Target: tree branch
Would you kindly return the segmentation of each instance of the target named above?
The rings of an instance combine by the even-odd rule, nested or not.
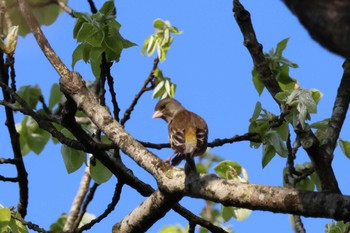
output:
[[[17,0],[21,13],[25,20],[28,26],[31,30],[32,31],[37,42],[40,47],[49,61],[59,74],[61,76],[66,76],[70,75],[70,71],[69,70],[60,59],[52,48],[47,39],[43,33],[40,27],[29,6],[28,5],[26,0]]]
[[[350,61],[349,59],[344,62],[343,66],[344,70],[343,76],[339,86],[333,109],[332,115],[327,127],[323,142],[321,146],[322,156],[326,161],[331,162],[333,158],[333,153],[337,143],[339,136],[341,130],[349,107],[350,97]]]
[[[125,111],[124,116],[120,122],[121,122],[121,125],[125,125],[126,121],[128,121],[132,112],[138,101],[144,92],[151,90],[146,86],[150,83],[151,83],[154,78],[154,72],[157,68],[159,61],[158,57],[154,59],[154,61],[152,69],[148,77],[145,81],[140,91],[135,96],[129,108]]]
[[[169,166],[153,154],[147,150],[128,134],[120,124],[112,118],[107,109],[99,105],[95,97],[85,86],[84,82],[78,74],[74,72],[74,78],[65,77],[61,77],[60,82],[62,89],[66,94],[70,95],[77,104],[78,108],[82,109],[86,114],[123,152],[129,156],[137,163],[156,178],[159,188],[162,192],[174,194],[185,194],[192,197],[201,198],[221,203],[227,206],[233,206],[257,210],[265,210],[274,212],[285,213],[307,216],[332,218],[338,220],[346,220],[350,219],[350,197],[332,193],[321,193],[274,187],[250,184],[244,184],[218,178],[213,175],[202,176],[185,182],[186,177],[182,169]]]
[[[79,186],[77,194],[74,200],[73,201],[71,208],[68,215],[67,214],[67,219],[65,224],[63,228],[63,231],[73,231],[75,227],[75,223],[77,219],[84,199],[88,191],[91,179],[90,173],[89,171],[89,167],[86,167],[85,171],[81,180],[80,186]]]
[[[117,224],[113,226],[112,232],[115,233],[124,232],[122,233],[141,232],[145,232],[157,221],[161,218],[171,209],[173,205],[179,201],[183,197],[180,195],[174,195],[174,196],[164,193],[159,190],[157,190],[139,206],[130,213],[121,221]]]
[[[244,44],[247,48],[253,60],[255,68],[259,74],[259,78],[275,100],[277,102],[275,95],[281,90],[269,67],[262,50],[262,45],[258,42],[254,31],[249,13],[238,0],[233,0],[233,9],[235,18],[240,28],[244,38]],[[315,169],[320,179],[323,191],[328,191],[337,193],[341,193],[331,164],[320,157],[321,151],[318,140],[310,129],[306,131],[298,128],[294,126],[298,139],[313,163],[314,163]]]
[[[5,107],[6,121],[6,126],[7,126],[11,142],[12,150],[14,154],[14,158],[17,162],[15,164],[17,172],[18,183],[19,189],[19,201],[17,207],[19,212],[24,219],[27,213],[28,201],[28,191],[29,193],[28,184],[28,174],[25,167],[23,160],[23,156],[22,156],[20,144],[19,135],[16,129],[15,124],[14,115],[12,109],[8,107]],[[8,69],[4,62],[3,57],[4,54],[1,51],[0,56],[0,84],[6,84],[1,86],[5,102],[11,102],[12,100],[10,95],[7,91],[7,89],[11,89],[7,87],[9,82]]]

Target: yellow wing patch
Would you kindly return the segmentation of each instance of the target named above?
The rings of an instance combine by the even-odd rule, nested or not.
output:
[[[185,132],[185,142],[188,143],[192,143],[197,144],[197,140],[196,129],[192,127],[190,128],[188,128]]]

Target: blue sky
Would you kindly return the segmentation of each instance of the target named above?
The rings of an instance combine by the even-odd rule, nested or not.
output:
[[[165,76],[170,77],[177,86],[176,97],[184,106],[205,118],[209,126],[209,140],[243,134],[248,131],[249,120],[257,101],[262,102],[263,107],[278,115],[278,107],[266,91],[259,97],[251,81],[252,62],[247,50],[243,45],[242,35],[233,17],[231,1],[187,1],[152,0],[148,1],[116,1],[118,12],[118,20],[122,25],[122,36],[140,45],[124,51],[119,63],[113,66],[112,74],[115,78],[115,87],[122,114],[127,108],[147,77],[153,64],[153,58],[143,57],[140,52],[143,41],[153,32],[152,21],[158,17],[169,21],[183,31],[182,35],[176,37],[165,62],[159,65]],[[245,1],[241,2],[251,14],[254,27],[259,41],[267,52],[283,39],[291,37],[284,55],[290,60],[298,64],[300,68],[291,70],[291,76],[297,79],[302,87],[307,89],[315,88],[321,91],[324,95],[318,106],[318,113],[313,115],[311,122],[321,120],[330,116],[336,92],[342,73],[342,58],[327,51],[312,40],[306,31],[280,0]],[[60,151],[60,146],[49,143],[39,156],[32,153],[26,155],[24,159],[29,175],[29,203],[27,219],[46,229],[64,212],[68,212],[72,201],[75,195],[83,172],[83,168],[72,174],[67,174]],[[15,56],[16,62],[17,86],[39,84],[47,101],[51,85],[58,82],[59,77],[40,50],[31,34],[19,40]],[[262,151],[249,147],[249,142],[240,142],[213,149],[212,152],[226,159],[238,162],[248,171],[250,183],[278,186],[282,186],[282,171],[286,161],[277,156],[263,170],[261,166]],[[152,100],[150,91],[142,97],[126,126],[126,130],[139,140],[158,143],[167,141],[167,127],[163,121],[151,119],[156,100]],[[51,44],[63,61],[70,67],[72,53],[76,45],[72,35],[74,19],[63,13],[54,24],[43,29]],[[254,211],[250,217],[242,223],[232,219],[229,223],[236,232],[251,232],[263,229],[270,232],[293,232],[287,215],[258,211]],[[145,199],[129,187],[125,187],[116,210],[89,232],[110,232],[112,226]],[[111,180],[99,187],[94,201],[88,209],[89,212],[99,215],[110,201],[116,180],[113,176]],[[342,193],[347,194],[350,190],[349,180],[345,176],[349,162],[338,147],[335,152],[333,165]],[[17,184],[13,184],[0,182],[0,203],[5,206],[17,205],[18,195]],[[8,158],[12,156],[7,131],[4,125],[5,117],[3,108],[0,108],[0,138],[1,144],[0,157]],[[187,225],[186,220],[171,210],[166,216],[152,227],[148,232],[158,232],[163,226],[176,224]],[[154,179],[124,155],[123,159],[138,177],[156,187]],[[303,218],[307,230],[311,232],[322,232],[328,219]],[[195,213],[199,213],[204,205],[204,201],[185,198],[180,203]],[[87,80],[94,80],[89,65],[79,61],[75,68]],[[68,5],[77,11],[90,12],[86,1],[71,1]],[[0,165],[0,175],[15,176],[14,167]],[[350,142],[349,121],[346,121],[340,137]],[[154,151],[159,157],[166,159],[172,152],[169,148],[161,151]],[[305,153],[300,151],[298,155],[298,163],[309,161]],[[15,119],[19,122],[22,116],[18,113]],[[102,0],[95,3],[100,8]]]

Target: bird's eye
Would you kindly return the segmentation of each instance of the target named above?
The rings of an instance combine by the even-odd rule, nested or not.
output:
[[[164,104],[160,106],[161,111],[162,110],[165,109],[165,104]]]

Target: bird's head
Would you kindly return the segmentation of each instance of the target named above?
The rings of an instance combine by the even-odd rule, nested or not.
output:
[[[181,103],[176,100],[172,98],[166,98],[161,100],[160,100],[155,107],[155,111],[152,117],[153,118],[161,118],[165,120],[165,121],[169,123],[178,112],[184,109],[184,108],[181,104]]]

